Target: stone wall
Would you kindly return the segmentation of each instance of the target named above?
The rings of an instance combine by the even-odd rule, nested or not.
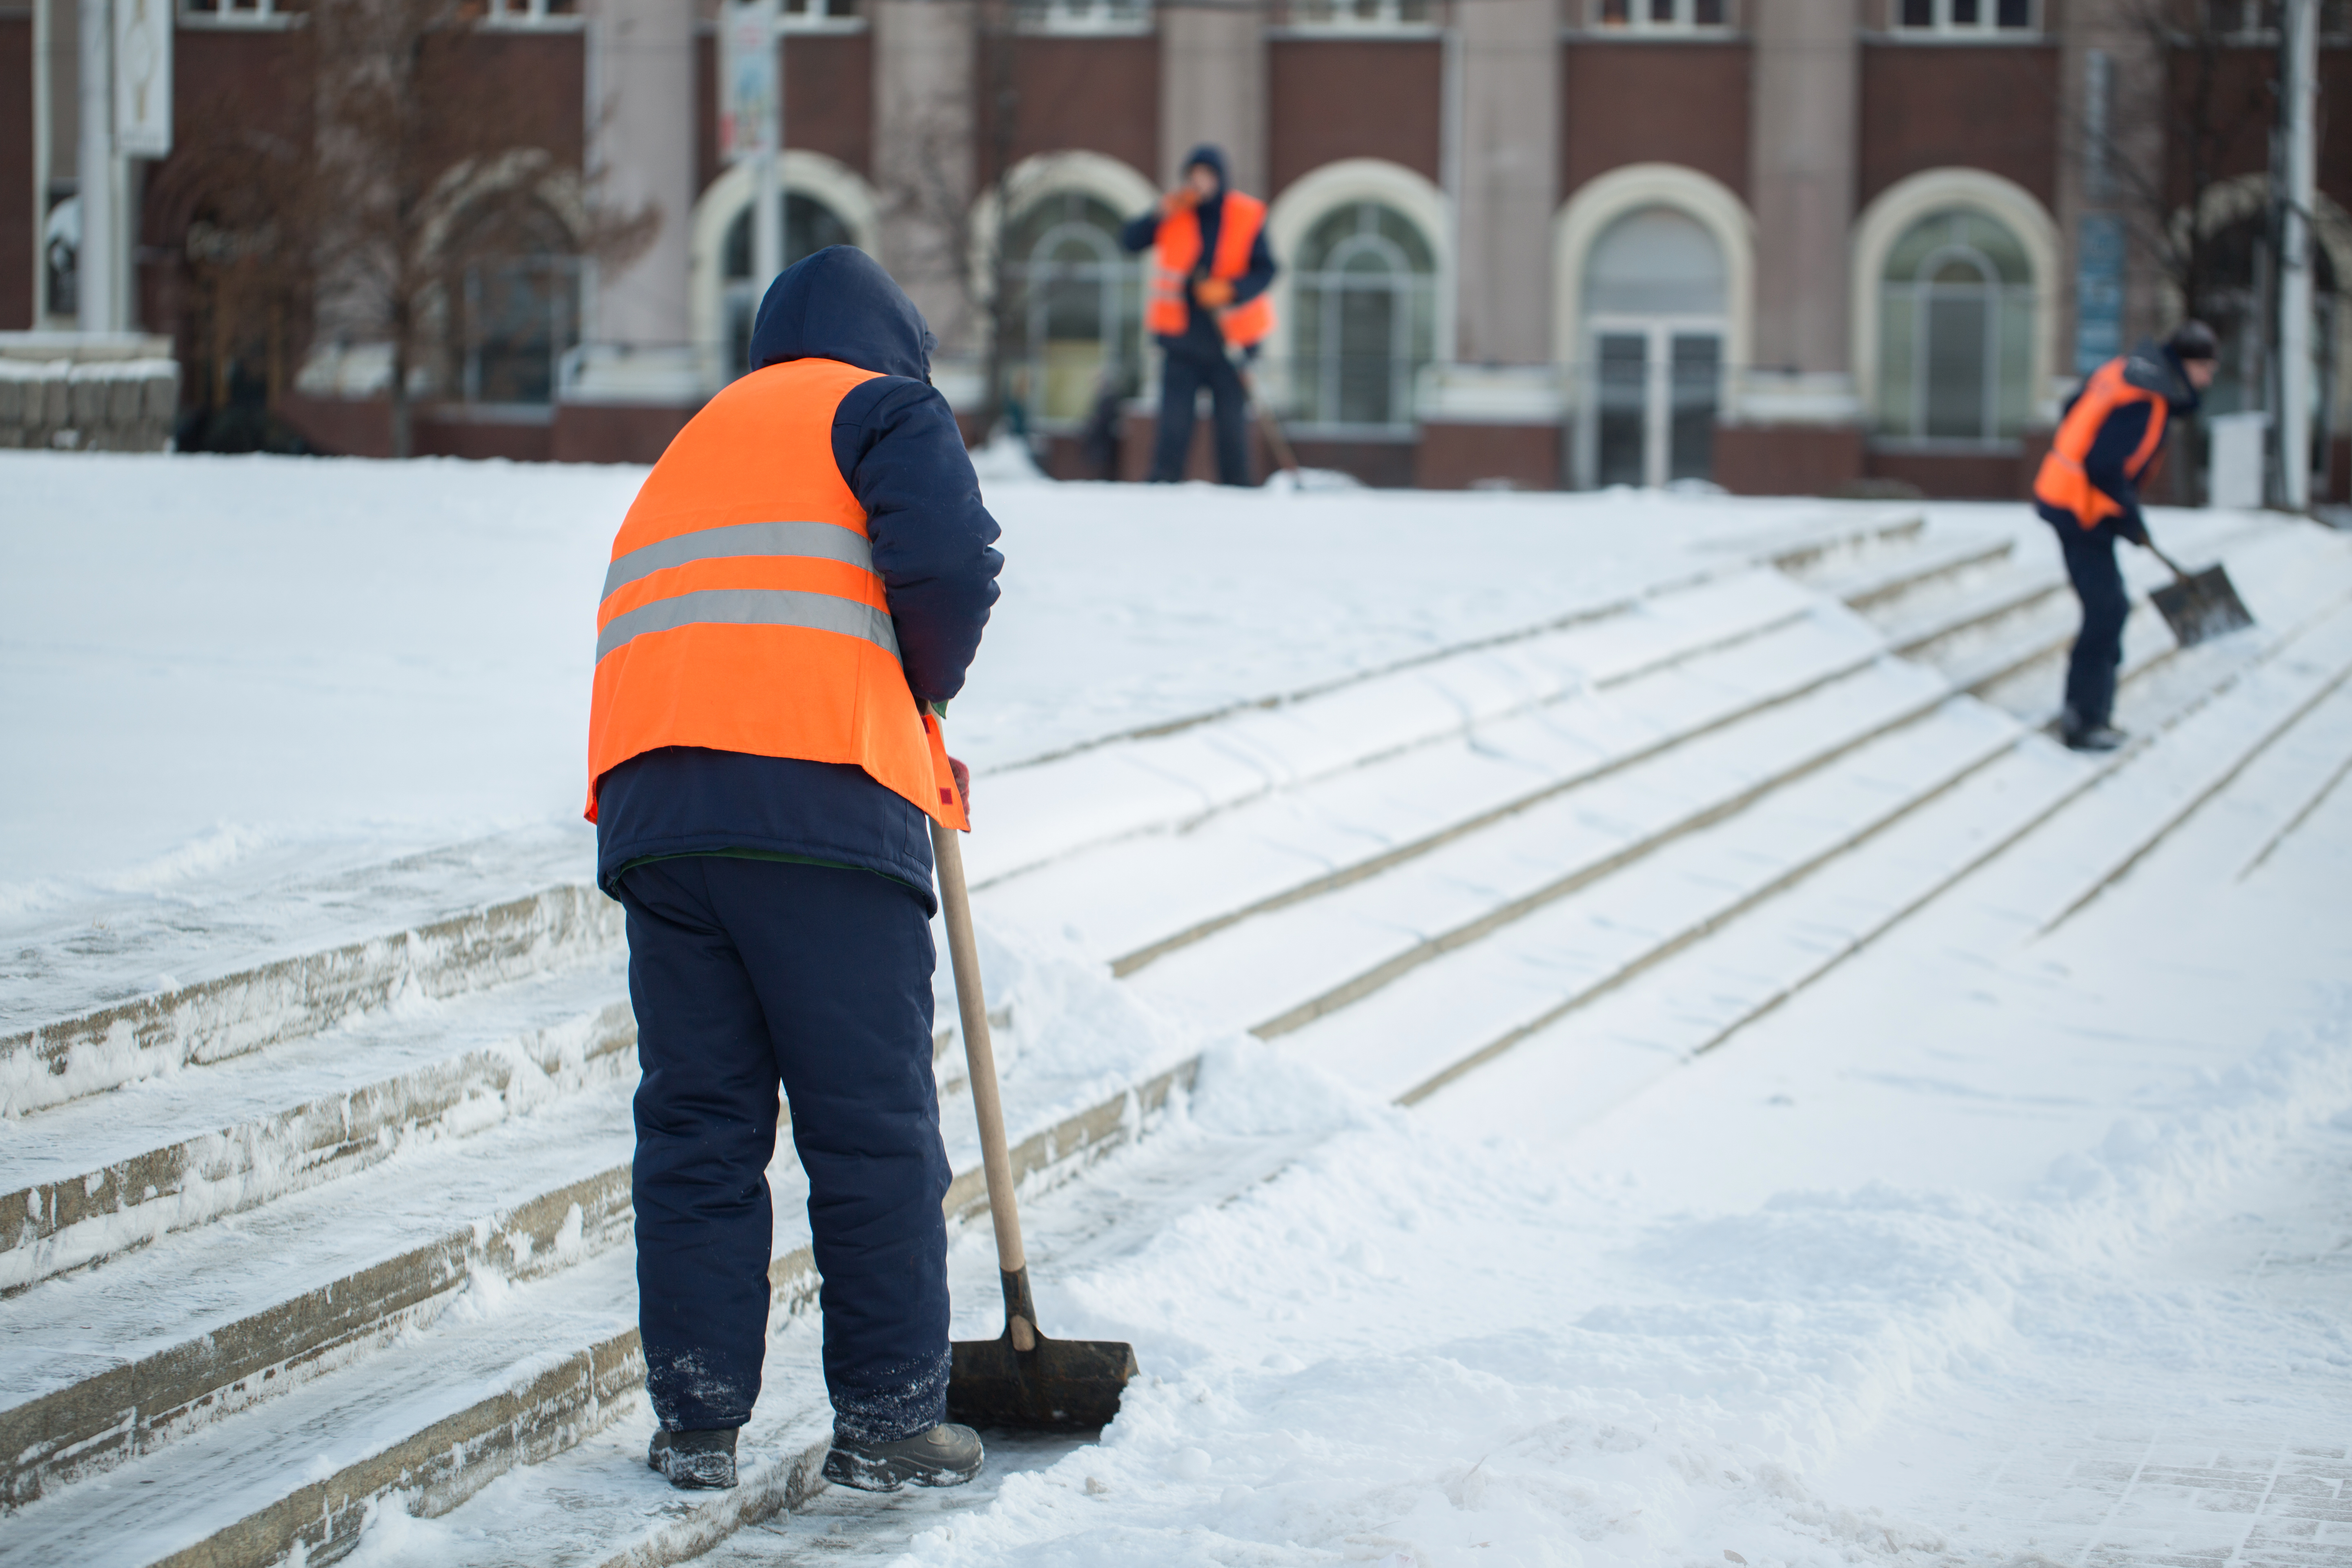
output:
[[[79,343],[71,334],[0,334],[0,448],[130,451],[164,451],[170,448],[177,414],[180,367],[165,354],[168,340],[142,338],[129,342]]]

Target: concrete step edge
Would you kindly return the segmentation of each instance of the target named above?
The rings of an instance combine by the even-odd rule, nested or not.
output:
[[[168,992],[118,1004],[0,1038],[0,1114],[21,1115],[157,1075],[247,1054],[289,1038],[313,1034],[406,994],[439,999],[563,967],[618,946],[624,939],[621,907],[585,883],[560,885],[416,928],[284,959]]]

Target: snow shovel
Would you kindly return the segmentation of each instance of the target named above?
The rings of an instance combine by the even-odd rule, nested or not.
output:
[[[972,924],[957,833],[933,821],[931,833],[969,1068],[970,1090],[977,1116],[1007,1320],[1004,1332],[994,1341],[954,1342],[946,1409],[950,1419],[974,1426],[1097,1430],[1117,1415],[1123,1388],[1139,1372],[1132,1346],[1122,1342],[1052,1341],[1039,1331],[1026,1267]]]
[[[2147,547],[2174,574],[2176,582],[2154,591],[2149,597],[2172,629],[2179,646],[2185,648],[2255,624],[2222,567],[2218,564],[2192,574],[2151,543]]]

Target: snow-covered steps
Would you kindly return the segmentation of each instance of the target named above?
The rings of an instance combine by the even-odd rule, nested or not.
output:
[[[1598,1116],[1694,1055],[1717,1047],[1912,918],[1932,909],[1937,944],[1973,949],[2031,938],[2095,890],[2168,847],[2182,825],[2227,788],[2302,739],[2302,754],[2281,761],[2276,804],[2215,854],[2255,855],[2251,833],[2279,834],[2348,764],[2341,729],[2327,733],[2315,720],[2352,693],[2352,552],[2310,536],[2284,535],[2296,571],[2284,577],[2249,569],[2268,624],[2257,633],[2184,651],[2126,679],[2122,712],[2141,732],[2133,746],[2103,760],[2074,755],[2037,732],[1872,838],[1866,854],[1842,855],[1622,988],[1566,1007],[1536,1028],[1496,1037],[1485,1072],[1454,1089],[1439,1084],[1438,1114],[1484,1116],[1516,1096],[1541,1098],[1571,1122]],[[2174,689],[2152,694],[2139,688],[2157,674]]]
[[[584,1438],[640,1384],[627,1232],[628,1085],[616,1083],[482,1136],[404,1152],[350,1177],[163,1240],[105,1267],[47,1280],[14,1302],[0,1361],[0,1450],[11,1455],[0,1563],[79,1560],[133,1499],[146,1530],[137,1561],[273,1563],[290,1551],[345,1546],[376,1498],[399,1489],[437,1512],[513,1465],[542,1459]],[[1006,1085],[1015,1174],[1040,1192],[1138,1134],[1192,1079],[1188,1058],[1121,1084],[1015,1079]],[[773,1280],[782,1301],[804,1302],[814,1284],[790,1148],[771,1171],[780,1215]],[[951,1120],[950,1214],[960,1221],[985,1210],[975,1134]],[[517,1171],[539,1180],[577,1179],[519,1209],[499,1205]],[[399,1251],[403,1239],[447,1228],[435,1244]]]
[[[1003,880],[980,896],[982,910],[1061,925],[1125,976],[1236,922],[1325,894],[1433,851],[1445,844],[1778,704],[1795,702],[1881,658],[1879,641],[1860,620],[1825,605],[1735,647],[1694,656],[1603,689],[1580,690],[1537,710],[1239,805],[1181,831],[1133,837]]]
[[[1679,837],[1740,813],[1767,793],[1934,709],[1947,699],[1944,684],[1931,671],[1885,660],[1790,701],[1777,704],[1478,829],[1372,877],[1221,931],[1133,976],[1132,984],[1164,1004],[1271,1038],[1358,1001],[1443,954],[1467,946],[1603,877],[1633,868]]]
[[[587,885],[559,886],[421,926],[303,954],[0,1037],[0,1114],[17,1115],[187,1068],[225,1059],[328,1028],[347,1018],[412,995],[436,999],[536,975],[615,948],[623,939],[619,907]]]

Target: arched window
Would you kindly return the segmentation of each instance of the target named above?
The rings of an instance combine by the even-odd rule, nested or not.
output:
[[[572,232],[564,222],[539,200],[508,195],[488,199],[475,217],[456,226],[454,241],[443,247],[447,266],[446,351],[455,391],[467,403],[541,405],[553,402],[559,360],[580,341],[580,263]]]
[[[1065,190],[1048,195],[1023,210],[1005,233],[1008,318],[1007,394],[1024,403],[1032,417],[1053,422],[1083,420],[1106,385],[1126,394],[1139,364],[1142,270],[1119,247],[1120,215],[1095,195]]]
[[[720,271],[723,311],[728,332],[730,374],[740,374],[747,367],[750,338],[758,306],[769,280],[754,279],[752,206],[745,205],[729,226],[722,248]],[[854,243],[848,225],[831,207],[814,197],[796,191],[785,191],[782,203],[784,233],[781,258],[785,268],[822,248]]]
[[[1418,227],[1396,210],[1377,202],[1360,201],[1339,207],[1315,222],[1300,248],[1296,292],[1296,379],[1306,422],[1323,426],[1397,427],[1412,424],[1413,377],[1433,355],[1436,268],[1433,247]]]
[[[1881,277],[1879,415],[1883,432],[1898,438],[1987,443],[2014,437],[2032,415],[2035,283],[2026,249],[2008,226],[1979,211],[1948,208],[1916,222],[1890,248]]]
[[[1709,478],[1723,369],[1728,289],[1727,264],[1719,245],[1705,225],[1674,207],[1652,205],[1621,216],[1594,241],[1583,277],[1585,395],[1580,401],[1580,469],[1586,484],[1660,486],[1676,479]]]

